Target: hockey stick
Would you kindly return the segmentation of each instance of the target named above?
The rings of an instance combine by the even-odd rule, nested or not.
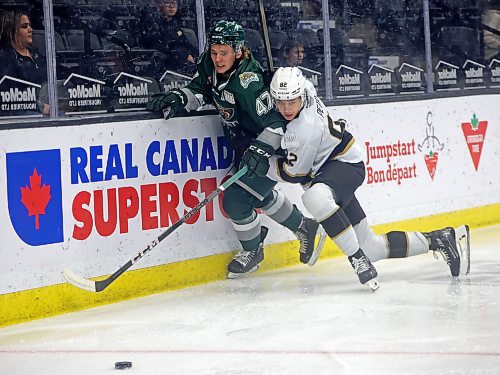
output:
[[[160,243],[164,239],[172,233],[206,205],[240,178],[247,172],[248,168],[245,166],[211,193],[197,205],[188,212],[174,224],[149,243],[143,250],[139,252],[110,276],[103,280],[95,281],[78,275],[68,269],[64,269],[62,273],[64,278],[70,283],[79,288],[93,292],[99,292],[105,289],[135,263]]]

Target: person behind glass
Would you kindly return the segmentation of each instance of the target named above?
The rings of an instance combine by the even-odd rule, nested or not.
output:
[[[189,42],[182,30],[182,22],[178,12],[178,5],[177,0],[156,0],[156,7],[159,13],[155,14],[150,14],[149,9],[143,13],[139,27],[141,34],[138,39],[142,47],[146,48],[155,49],[165,54],[169,58],[164,61],[164,68],[187,71],[195,71],[196,67],[194,55],[197,56],[195,49]]]
[[[465,225],[458,228],[449,227],[431,232],[411,232],[393,231],[383,234],[377,234],[369,227],[365,213],[355,194],[357,188],[361,186],[365,177],[365,168],[362,150],[357,140],[346,128],[346,120],[333,120],[324,104],[318,96],[311,82],[306,79],[298,67],[281,67],[275,73],[270,85],[270,91],[277,109],[288,122],[282,144],[284,155],[271,156],[268,177],[276,181],[301,184],[305,190],[301,200],[306,208],[321,225],[329,236],[347,256],[361,283],[366,284],[374,291],[379,287],[376,278],[378,274],[372,262],[388,258],[402,258],[424,254],[430,251],[440,252],[448,265],[452,276],[457,276],[469,273],[470,261],[469,228]]]
[[[283,67],[296,67],[300,68],[305,76],[314,83],[315,87],[319,88],[323,88],[323,80],[319,78],[321,74],[317,67],[312,68],[310,63],[309,65],[305,60],[306,55],[304,43],[294,37],[288,39],[283,47],[281,57],[282,57],[278,65],[278,66]]]
[[[0,18],[1,29],[0,40],[0,47],[1,51],[0,58],[0,77],[7,75],[14,78],[40,85],[44,84],[46,81],[47,68],[45,59],[33,45],[33,31],[29,17],[27,12],[21,11],[2,11]],[[41,113],[48,114],[49,109],[47,104],[42,104]]]
[[[305,53],[305,49],[304,44],[300,41],[294,38],[288,38],[282,49],[279,64],[279,66],[284,67],[291,67],[300,66],[304,63]]]
[[[313,247],[318,225],[314,220],[305,217],[283,194],[274,189],[276,182],[266,177],[270,156],[275,154],[280,147],[286,121],[278,112],[273,110],[269,86],[264,83],[263,68],[255,59],[248,48],[244,46],[245,34],[242,26],[235,22],[219,21],[210,31],[206,51],[201,55],[197,73],[188,85],[181,89],[173,89],[165,93],[153,94],[146,108],[152,111],[162,111],[166,120],[177,113],[182,108],[192,112],[205,104],[214,104],[220,115],[225,136],[235,152],[235,165],[248,168],[247,174],[227,188],[223,197],[223,208],[230,218],[243,250],[238,253],[228,265],[228,277],[233,278],[257,270],[264,257],[263,242],[268,230],[261,223],[257,209],[263,210],[270,218],[294,232],[300,242],[299,254],[301,262],[313,265],[322,248],[321,236],[317,248]]]

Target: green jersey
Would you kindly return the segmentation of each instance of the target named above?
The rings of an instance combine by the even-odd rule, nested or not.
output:
[[[209,51],[201,56],[197,73],[192,80],[185,88],[190,90],[198,99],[202,96],[204,104],[214,104],[222,119],[225,134],[230,140],[233,145],[243,138],[254,139],[262,132],[264,128],[268,128],[285,131],[286,122],[279,112],[274,110],[269,88],[264,82],[262,66],[251,56],[247,59],[242,59],[236,69],[226,77],[216,73]],[[234,151],[244,151],[237,146]]]

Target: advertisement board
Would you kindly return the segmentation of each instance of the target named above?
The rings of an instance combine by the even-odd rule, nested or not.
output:
[[[232,157],[217,116],[174,118],[167,122],[163,119],[70,126],[1,130],[0,145],[4,152],[0,156],[0,212],[4,219],[0,231],[0,294],[4,294],[63,283],[61,270],[66,267],[86,277],[96,277],[111,273],[214,190],[230,172]],[[499,94],[406,102],[329,107],[332,118],[344,118],[365,153],[366,178],[357,195],[372,225],[387,223],[500,203],[500,174],[496,165],[500,152],[500,125]],[[218,196],[133,268],[143,268],[234,251],[239,245],[229,220],[225,217]],[[295,238],[291,232],[263,218],[271,230],[266,243],[281,243]],[[300,186],[278,184],[278,188],[303,210]]]

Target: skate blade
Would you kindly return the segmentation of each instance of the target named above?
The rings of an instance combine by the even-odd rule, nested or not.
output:
[[[379,285],[377,280],[375,279],[371,279],[373,280],[369,280],[365,285],[366,285],[374,292],[379,289]]]
[[[244,273],[238,273],[228,272],[227,278],[230,279],[236,279],[241,278],[250,273],[252,273],[256,271],[260,268],[260,264],[257,265],[248,271]]]
[[[323,232],[319,234],[319,240],[317,245],[311,257],[307,263],[307,265],[311,266],[311,267],[315,265],[320,256],[327,237],[326,233]]]
[[[456,245],[460,252],[460,275],[468,275],[470,271],[470,233],[468,225],[463,225],[453,230],[455,230]]]

